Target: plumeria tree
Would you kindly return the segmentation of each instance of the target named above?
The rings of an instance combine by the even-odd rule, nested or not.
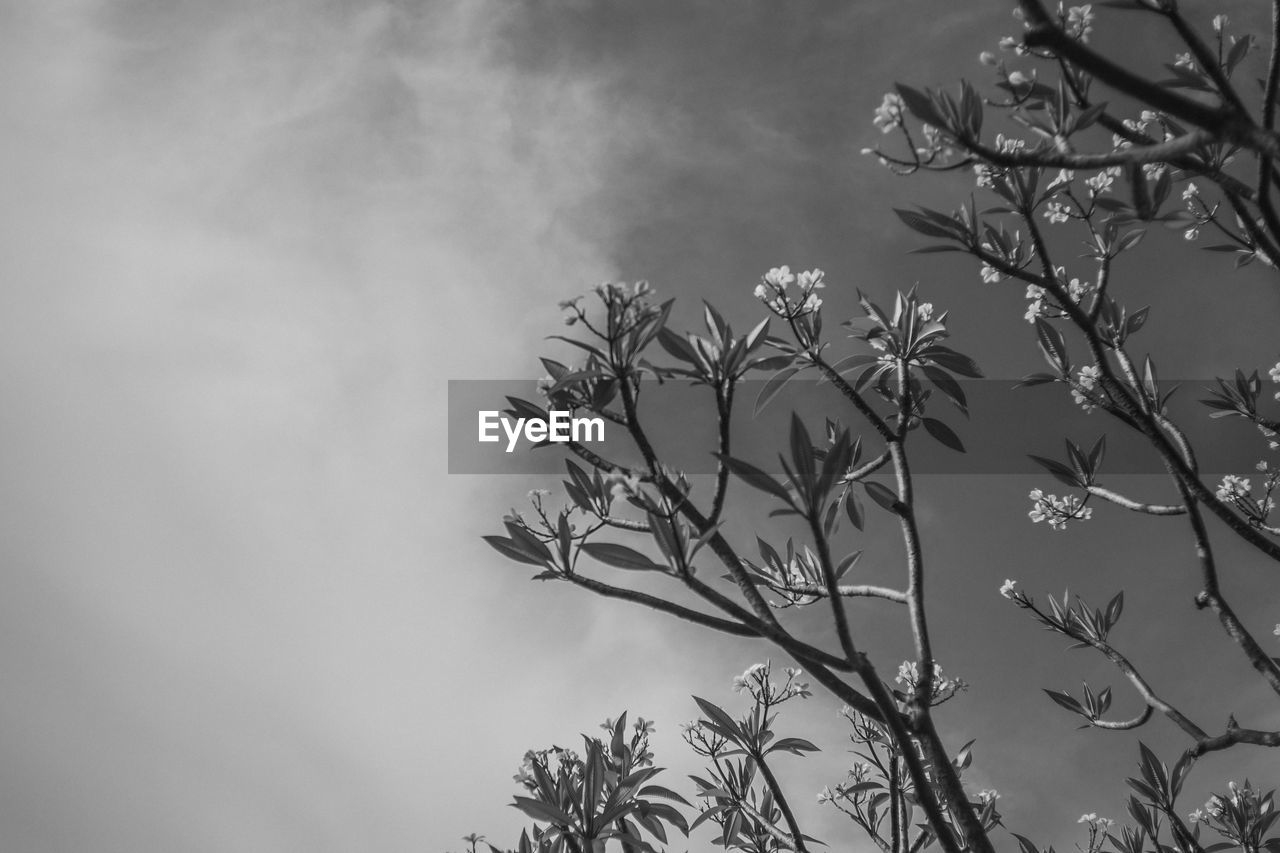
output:
[[[508,398],[513,415],[545,418],[547,408],[602,416],[629,437],[631,455],[609,459],[582,443],[569,442],[563,503],[540,491],[488,542],[504,556],[537,569],[535,576],[637,604],[727,635],[767,639],[797,665],[779,676],[762,663],[735,680],[751,706],[742,718],[703,698],[684,739],[709,764],[688,797],[653,784],[646,723],[607,722],[607,738],[587,738],[582,756],[561,750],[529,754],[516,803],[537,825],[519,841],[520,851],[596,850],[613,839],[626,850],[653,850],[675,831],[713,824],[718,845],[752,851],[807,850],[813,846],[772,769],[775,761],[816,749],[807,739],[775,734],[779,707],[819,686],[840,705],[861,763],[820,797],[886,853],[988,851],[1015,842],[1024,853],[1039,853],[1037,842],[1004,826],[995,791],[968,789],[961,778],[973,759],[969,745],[949,750],[935,724],[938,708],[966,688],[936,662],[911,450],[927,440],[964,453],[964,444],[948,421],[969,410],[963,381],[983,375],[973,359],[950,346],[948,315],[910,290],[883,305],[859,293],[860,314],[832,329],[824,320],[825,273],[779,266],[766,272],[753,290],[764,316],[749,331],[738,332],[708,303],[697,333],[669,328],[672,301],[658,302],[647,285],[606,284],[561,306],[576,335],[561,337],[582,356],[573,366],[545,358],[540,401]],[[980,56],[993,78],[983,88],[965,81],[950,90],[896,86],[873,117],[884,141],[866,152],[897,173],[972,172],[977,186],[955,210],[899,210],[902,221],[929,241],[919,251],[967,253],[981,279],[1026,300],[1027,344],[1038,348],[1048,368],[1024,378],[1024,386],[1055,386],[1113,430],[1135,434],[1156,453],[1168,478],[1167,498],[1129,496],[1105,480],[1106,438],[1084,445],[1067,440],[1065,458],[1033,457],[1066,492],[1031,491],[1030,520],[1058,530],[1089,520],[1095,509],[1157,516],[1187,531],[1199,579],[1194,604],[1217,617],[1231,654],[1240,655],[1280,700],[1280,660],[1268,653],[1270,628],[1247,625],[1230,602],[1228,577],[1208,522],[1264,558],[1280,561],[1280,527],[1273,519],[1279,472],[1268,459],[1280,429],[1260,368],[1244,366],[1209,389],[1201,416],[1245,419],[1260,432],[1258,470],[1214,480],[1203,474],[1185,423],[1176,422],[1154,356],[1136,356],[1133,343],[1159,308],[1124,303],[1112,270],[1156,225],[1183,233],[1188,250],[1204,248],[1244,263],[1280,267],[1280,222],[1274,204],[1280,136],[1273,127],[1280,98],[1280,2],[1267,35],[1237,32],[1224,14],[1197,28],[1173,0],[1128,0],[1071,7],[1021,0],[1015,14],[1020,30]],[[1182,751],[1163,757],[1138,740],[1124,821],[1081,816],[1086,853],[1280,851],[1272,792],[1232,782],[1198,808],[1180,800],[1184,784],[1205,753],[1280,746],[1280,733],[1238,721],[1234,707],[1219,730],[1179,707],[1175,686],[1152,683],[1111,636],[1125,611],[1123,591],[1096,606],[1077,596],[1035,597],[1010,579],[997,591],[1042,626],[1113,663],[1142,707],[1131,719],[1111,717],[1112,690],[1047,691],[1048,699],[1094,729],[1128,732],[1162,719],[1186,735]],[[639,405],[672,381],[700,385],[717,421],[714,478],[700,487],[662,456]],[[829,413],[820,427],[793,413],[776,469],[739,456],[732,420],[746,378],[765,379],[753,403],[757,412],[800,374],[830,385]],[[1144,74],[1093,48],[1091,37],[1111,16],[1168,30],[1179,46],[1159,75]],[[859,554],[840,548],[842,524],[862,531],[872,516],[895,528],[904,548],[900,582],[890,587],[852,582]],[[857,597],[894,609],[910,628],[914,658],[900,665],[872,659],[845,605]],[[795,522],[799,540],[735,542],[724,525],[733,494],[760,493],[774,516]],[[800,638],[789,613],[816,607],[829,615],[828,642]],[[647,573],[672,585],[670,596],[620,583],[614,568]],[[1071,240],[1086,246],[1084,257],[1060,258]],[[1265,375],[1280,384],[1280,363]]]

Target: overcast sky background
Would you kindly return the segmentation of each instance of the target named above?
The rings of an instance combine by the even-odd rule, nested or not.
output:
[[[543,336],[561,331],[556,302],[609,278],[644,279],[682,300],[675,325],[688,325],[699,297],[713,298],[740,327],[761,317],[750,288],[774,264],[827,269],[831,320],[851,315],[853,286],[882,298],[917,281],[933,303],[952,310],[956,344],[1001,378],[1035,367],[1020,289],[981,286],[972,263],[904,253],[918,244],[888,211],[916,200],[949,208],[969,193],[970,179],[897,181],[856,153],[877,138],[870,114],[895,79],[922,85],[982,73],[975,57],[1013,29],[1006,3],[875,2],[396,2],[11,0],[0,5],[3,213],[0,231],[0,445],[4,459],[0,504],[0,826],[5,850],[446,851],[472,830],[511,845],[520,829],[509,780],[526,748],[571,742],[623,708],[658,721],[658,763],[689,772],[677,725],[695,716],[691,692],[732,705],[730,677],[771,653],[552,584],[534,584],[480,542],[537,479],[446,474],[446,380],[537,377]],[[1193,611],[1194,573],[1185,526],[1102,511],[1082,529],[1056,534],[1026,521],[1028,477],[928,478],[921,488],[940,662],[975,685],[939,722],[953,745],[978,737],[973,786],[999,788],[1010,828],[1068,845],[1082,811],[1120,817],[1135,738],[1077,731],[1038,688],[1113,683],[1121,715],[1139,706],[1107,668],[1039,631],[995,594],[1005,576],[1036,594],[1069,586],[1096,599],[1128,587],[1128,618],[1117,636],[1154,682],[1216,728],[1233,708],[1246,726],[1276,727],[1280,717],[1257,713],[1263,690],[1206,615]],[[1274,362],[1275,280],[1186,254],[1155,251],[1129,263],[1126,299],[1160,301],[1145,334],[1168,376],[1196,376]],[[825,753],[783,768],[813,836],[862,847],[857,834],[812,803],[850,764],[832,703],[817,695],[782,724],[821,743]],[[1230,592],[1261,635],[1279,618],[1273,573],[1248,551],[1224,545]],[[901,624],[881,607],[858,605],[859,633],[889,674],[906,654]],[[1240,751],[1204,761],[1200,784],[1251,774],[1275,784],[1274,759]],[[891,579],[897,542],[881,518],[861,542],[870,579]],[[1172,754],[1179,737],[1158,720],[1141,736]],[[746,514],[732,521],[735,535],[781,530]],[[1155,59],[1154,47],[1125,32],[1132,59]],[[1158,479],[1129,484],[1164,496]]]

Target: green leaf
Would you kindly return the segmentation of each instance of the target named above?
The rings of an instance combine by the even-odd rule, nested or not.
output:
[[[541,567],[545,565],[545,561],[528,554],[519,548],[514,541],[505,537],[493,535],[495,536],[483,536],[483,540],[504,556],[517,562]]]
[[[720,461],[734,474],[748,484],[758,489],[770,493],[792,506],[790,494],[784,486],[764,471],[751,464],[724,454],[715,454]]]
[[[854,527],[860,531],[863,530],[864,520],[864,513],[859,499],[854,492],[850,491],[846,493],[845,505],[846,513]]]
[[[821,750],[818,747],[809,741],[801,738],[793,737],[787,737],[774,742],[766,752],[766,754],[778,751],[786,751],[797,755],[803,752],[816,752]]]
[[[935,439],[947,447],[963,454],[966,450],[961,440],[953,430],[940,420],[925,417],[922,422],[927,432]]]
[[[757,398],[754,409],[753,416],[758,415],[780,390],[790,378],[800,371],[799,367],[789,367],[780,371],[768,380],[765,384]]]
[[[1065,342],[1059,330],[1043,318],[1038,316],[1034,320],[1039,344],[1046,359],[1050,364],[1064,373],[1070,370],[1070,361]]]
[[[866,481],[863,485],[868,495],[879,505],[883,508],[891,512],[896,512],[896,507],[899,500],[892,490],[880,483],[875,481]]]
[[[629,547],[613,543],[587,543],[581,546],[582,550],[595,559],[603,563],[619,568],[633,570],[658,571],[665,571],[666,567],[659,564],[637,551]]]
[[[658,333],[657,339],[659,344],[666,352],[679,360],[695,365],[699,363],[692,347],[687,340],[664,327]]]
[[[1054,460],[1034,455],[1028,455],[1028,457],[1043,467],[1054,477],[1065,484],[1074,487],[1079,487],[1083,485],[1075,471],[1063,464]]]
[[[515,796],[515,802],[511,804],[533,819],[550,822],[559,826],[568,827],[574,825],[571,817],[557,808],[547,803],[526,797]]]
[[[895,84],[895,87],[902,98],[909,112],[921,121],[939,128],[946,129],[949,125],[936,108],[931,97],[926,93],[902,84]]]
[[[1065,693],[1045,689],[1044,691],[1055,703],[1068,710],[1086,717],[1087,715],[1080,703],[1069,695]]]

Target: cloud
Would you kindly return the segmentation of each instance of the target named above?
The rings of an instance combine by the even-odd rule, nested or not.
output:
[[[4,561],[11,578],[0,616],[7,635],[0,668],[17,693],[6,711],[7,792],[0,810],[11,843],[24,849],[189,848],[196,837],[210,849],[405,849],[446,845],[501,804],[478,801],[470,814],[446,798],[461,790],[501,787],[491,769],[517,763],[527,732],[505,731],[510,712],[474,686],[477,665],[514,694],[536,695],[541,677],[495,626],[532,617],[477,542],[481,526],[502,512],[476,483],[445,478],[443,409],[446,379],[525,372],[529,351],[555,319],[554,301],[612,274],[607,247],[578,233],[608,164],[599,140],[600,86],[588,78],[525,77],[502,56],[504,4],[281,3],[63,3],[9,11],[3,28],[4,112],[18,119],[3,141],[3,176],[15,200],[0,223],[5,289],[0,297],[6,463]],[[528,637],[526,652],[541,655],[549,638]]]

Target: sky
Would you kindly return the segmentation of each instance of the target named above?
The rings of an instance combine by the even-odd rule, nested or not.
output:
[[[677,737],[697,694],[735,708],[731,676],[774,653],[552,584],[534,584],[480,541],[544,477],[449,474],[448,381],[535,379],[561,321],[555,303],[608,279],[645,280],[679,300],[672,324],[686,328],[706,297],[742,328],[763,316],[749,291],[776,264],[827,269],[832,317],[852,314],[854,287],[881,298],[912,285],[953,316],[954,341],[1000,379],[1036,368],[1020,292],[988,286],[953,256],[907,256],[918,243],[889,211],[915,202],[949,208],[970,192],[970,179],[893,179],[857,152],[877,139],[870,115],[895,79],[922,85],[981,75],[976,56],[1014,28],[1006,4],[932,2],[497,2],[14,0],[0,4],[2,226],[0,230],[0,453],[0,578],[0,818],[7,850],[457,851],[470,831],[509,846],[520,832],[511,779],[526,748],[572,743],[623,708],[657,721],[655,748],[672,787],[696,767]],[[1184,527],[1100,511],[1086,529],[1052,533],[1025,520],[1031,476],[924,477],[921,492],[940,662],[974,686],[938,722],[950,744],[978,738],[973,786],[999,789],[1009,826],[1066,845],[1082,811],[1118,816],[1137,751],[1131,737],[1076,731],[1039,693],[1087,679],[1116,686],[1118,713],[1138,705],[1103,665],[1035,628],[995,593],[1006,576],[1038,595],[1068,586],[1094,598],[1129,589],[1124,641],[1155,683],[1209,715],[1237,709],[1260,729],[1280,722],[1256,711],[1263,692],[1207,616],[1193,610],[1194,570]],[[1179,250],[1127,261],[1132,298],[1160,303],[1146,334],[1166,376],[1200,377],[1273,360],[1274,281]],[[832,701],[818,695],[783,718],[825,751],[781,769],[815,837],[864,844],[812,799],[850,765]],[[1244,548],[1222,545],[1242,615],[1262,629],[1280,619],[1271,570]],[[881,607],[852,606],[860,636],[889,673],[907,653],[901,624]],[[869,579],[893,578],[897,544],[883,519],[860,540]],[[1203,784],[1274,769],[1262,755],[1205,760]],[[732,534],[781,531],[745,500]],[[1157,720],[1141,736],[1171,753],[1179,736]],[[1124,34],[1132,57],[1151,60],[1159,43]],[[1159,479],[1134,477],[1125,484],[1163,496]],[[822,619],[801,616],[800,630],[816,638]]]

